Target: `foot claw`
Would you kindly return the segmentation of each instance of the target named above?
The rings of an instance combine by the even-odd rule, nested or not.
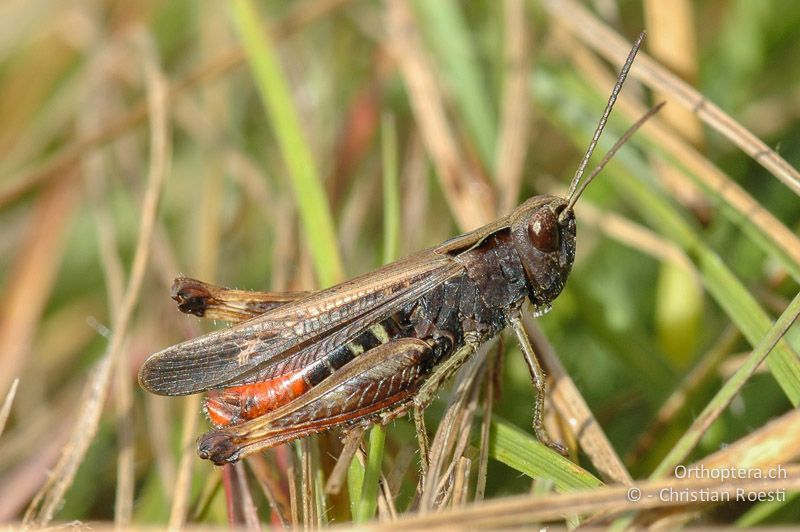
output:
[[[569,458],[570,456],[565,446],[557,442],[553,441],[544,442],[548,447],[564,457]]]

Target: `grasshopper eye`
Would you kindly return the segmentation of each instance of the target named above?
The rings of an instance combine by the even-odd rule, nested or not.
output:
[[[557,251],[560,246],[560,241],[559,226],[557,222],[556,215],[548,208],[543,208],[534,214],[528,227],[528,236],[535,247],[539,250],[545,252],[550,252]]]

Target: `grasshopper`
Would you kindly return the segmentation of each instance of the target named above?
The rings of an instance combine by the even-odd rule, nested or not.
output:
[[[229,290],[186,278],[176,279],[172,292],[181,311],[239,322],[231,327],[172,346],[149,357],[140,369],[139,380],[143,388],[160,395],[183,395],[211,391],[204,408],[215,428],[198,439],[199,456],[218,464],[234,462],[248,454],[334,427],[352,428],[385,423],[412,410],[424,463],[427,458],[427,440],[422,413],[441,387],[483,344],[510,326],[515,333],[537,391],[532,427],[540,441],[564,455],[564,448],[547,435],[542,420],[545,395],[545,375],[521,323],[522,307],[528,300],[539,314],[546,311],[564,288],[575,257],[576,233],[574,206],[586,186],[627,139],[661,106],[654,108],[629,129],[586,180],[581,179],[643,39],[641,33],[624,64],[590,144],[564,198],[547,195],[531,197],[511,213],[483,227],[343,283],[317,292],[278,293]]]

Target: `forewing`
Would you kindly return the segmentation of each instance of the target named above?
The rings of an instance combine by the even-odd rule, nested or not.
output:
[[[139,381],[144,388],[161,395],[185,395],[275,376],[286,369],[285,361],[297,357],[319,357],[351,338],[370,325],[388,316],[462,270],[462,266],[447,255],[426,251],[394,263],[341,284],[286,304],[249,321],[172,346],[149,357],[140,370]]]

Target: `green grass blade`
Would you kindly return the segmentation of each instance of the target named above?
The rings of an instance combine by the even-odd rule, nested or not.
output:
[[[489,443],[490,447],[489,452],[491,457],[532,478],[540,478],[551,479],[559,491],[573,491],[602,485],[601,481],[573,462],[563,457],[539,442],[534,437],[493,414]]]
[[[425,30],[425,34],[435,53],[441,60],[445,76],[454,95],[459,113],[463,118],[486,168],[493,169],[496,137],[496,118],[480,67],[471,32],[461,11],[462,5],[451,0],[417,0],[414,5]]]
[[[355,455],[349,464],[347,479],[348,492],[350,504],[351,514],[354,520],[359,514],[359,509],[364,481],[365,475],[365,469],[361,464]]]
[[[364,522],[373,518],[377,507],[378,493],[385,438],[385,430],[380,426],[375,426],[370,429],[369,448],[367,459],[367,464],[364,472],[363,481],[358,507],[354,520],[357,522]]]
[[[727,407],[760,365],[800,315],[800,293],[798,293],[767,334],[758,344],[746,360],[722,387],[708,404],[679,441],[673,446],[671,450],[652,474],[653,479],[670,473],[674,467],[683,461],[695,447],[707,430],[712,420],[716,419]]]
[[[274,46],[265,31],[257,10],[252,0],[235,0],[232,4],[233,22],[243,46],[262,101],[266,109],[279,143],[291,180],[305,234],[312,254],[319,283],[323,286],[329,286],[344,279],[344,275],[330,208],[311,153],[302,131],[289,86],[283,72]]]

